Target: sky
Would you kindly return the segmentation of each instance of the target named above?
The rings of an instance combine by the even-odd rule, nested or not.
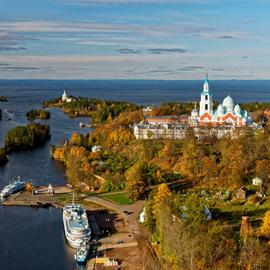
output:
[[[193,80],[202,79],[207,71],[210,79],[270,79],[270,0],[265,0],[0,0],[0,79],[151,79],[174,80]]]

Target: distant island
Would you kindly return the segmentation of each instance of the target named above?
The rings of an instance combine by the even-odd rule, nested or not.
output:
[[[0,102],[7,102],[8,101],[6,97],[2,96],[0,96]]]
[[[50,129],[48,125],[42,125],[38,123],[32,123],[26,126],[18,126],[14,128],[13,128],[6,134],[5,141],[5,150],[7,153],[25,150],[34,148],[40,146],[50,139]]]
[[[6,164],[8,161],[8,160],[5,149],[1,148],[0,149],[0,165]]]
[[[50,112],[42,109],[38,109],[40,110],[32,110],[26,113],[27,119],[31,121],[37,119],[49,119],[50,117]]]
[[[42,104],[44,108],[49,107],[56,107],[61,108],[63,112],[67,114],[71,117],[80,117],[82,116],[87,117],[87,116],[91,118],[91,124],[102,124],[111,122],[115,118],[124,112],[130,112],[136,110],[141,107],[137,105],[129,102],[120,101],[116,101],[100,100],[93,98],[77,97],[79,98],[73,97],[67,97],[66,92],[64,92],[63,96],[59,98],[52,99],[44,102]]]

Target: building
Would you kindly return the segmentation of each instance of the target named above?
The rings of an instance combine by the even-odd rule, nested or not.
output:
[[[233,138],[243,134],[244,130],[240,127],[251,126],[257,129],[256,125],[252,125],[252,120],[249,114],[246,110],[242,110],[238,104],[235,105],[234,100],[229,95],[223,100],[222,104],[218,105],[217,110],[214,110],[213,105],[212,93],[211,93],[208,80],[208,76],[206,76],[201,94],[201,98],[199,108],[195,107],[191,112],[190,116],[186,115],[174,116],[148,116],[144,115],[144,120],[139,123],[135,123],[133,126],[133,131],[136,139],[185,139],[191,130],[198,140],[209,137],[215,137],[219,139],[226,136]],[[234,131],[238,128],[238,132]]]
[[[184,115],[176,116],[172,115],[174,116],[155,116],[145,117],[145,122],[146,122],[150,124],[156,125],[163,124],[188,124],[189,118],[189,116],[188,115]]]
[[[200,126],[229,126],[240,127],[247,126],[252,124],[252,120],[249,114],[246,110],[241,109],[240,105],[236,104],[233,99],[228,95],[223,101],[221,105],[220,103],[215,111],[213,107],[212,93],[209,86],[208,76],[206,75],[203,87],[203,91],[201,93],[201,98],[200,100],[199,113],[195,107],[191,113],[190,120],[191,123],[196,123]]]
[[[255,186],[261,186],[263,184],[263,180],[261,178],[257,177],[253,178],[255,179],[252,179],[252,184]]]
[[[235,192],[235,199],[238,200],[246,200],[249,195],[249,193],[247,189],[248,188],[246,188],[242,186],[243,187],[238,188]]]
[[[101,151],[102,149],[102,147],[98,145],[94,145],[91,149],[93,153],[96,153]]]
[[[193,132],[195,137],[199,140],[209,137],[215,137],[219,139],[225,136],[232,138],[234,138],[235,134],[235,127],[222,126],[218,127],[208,127],[202,126],[204,127],[196,126],[196,127],[188,125],[178,124],[151,124],[146,122],[142,122],[133,125],[133,132],[136,139],[162,139],[177,140],[186,139],[187,135]]]
[[[62,102],[66,102],[70,103],[72,100],[72,98],[67,96],[66,90],[64,90],[62,97]]]
[[[151,116],[153,108],[151,107],[153,106],[148,106],[144,108],[143,109],[143,115],[144,117]]]

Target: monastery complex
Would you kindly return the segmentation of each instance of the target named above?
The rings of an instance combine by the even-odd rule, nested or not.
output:
[[[151,108],[148,107],[144,109],[144,120],[141,122],[133,125],[134,134],[137,139],[184,139],[191,128],[198,139],[207,136],[216,136],[217,138],[221,138],[226,135],[232,137],[235,133],[235,129],[243,130],[243,127],[254,125],[252,119],[246,110],[242,110],[240,106],[234,102],[234,101],[229,95],[223,99],[222,105],[220,103],[215,111],[214,109],[212,95],[209,85],[208,77],[207,74],[203,85],[203,89],[200,95],[199,110],[195,106],[190,115],[172,116],[151,116]]]

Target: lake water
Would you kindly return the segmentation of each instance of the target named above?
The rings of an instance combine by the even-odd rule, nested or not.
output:
[[[18,125],[27,124],[28,122],[25,116],[26,112],[35,108],[39,108],[42,101],[62,95],[65,88],[68,94],[76,96],[83,96],[115,100],[125,100],[144,105],[159,104],[165,101],[199,101],[199,97],[202,87],[203,81],[30,81],[0,81],[0,94],[7,97],[8,103],[0,103],[0,109],[9,111],[9,116],[4,114],[4,119],[0,123],[0,145],[3,145],[5,135],[9,129]],[[40,209],[36,210],[22,207],[0,207],[0,269],[21,270],[63,270],[71,270],[75,267],[72,250],[66,245],[64,238],[60,211],[56,209]],[[70,119],[60,111],[56,109],[51,109],[51,119],[42,121],[50,125],[52,137],[43,147],[23,152],[10,154],[8,165],[0,167],[0,189],[12,179],[18,176],[27,181],[31,180],[36,184],[65,184],[65,175],[63,165],[50,159],[49,144],[60,144],[74,132],[90,132],[89,128],[79,129],[79,122],[85,122],[89,120],[85,118]],[[213,98],[220,101],[229,93],[237,103],[241,103],[253,101],[270,102],[270,81],[210,81],[210,88],[213,94]],[[7,121],[8,116],[11,120]]]

